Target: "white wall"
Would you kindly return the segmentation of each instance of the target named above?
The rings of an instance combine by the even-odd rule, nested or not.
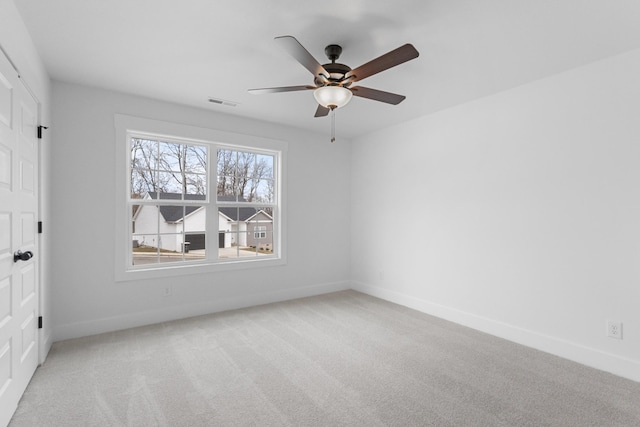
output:
[[[46,126],[50,125],[50,81],[48,75],[23,22],[12,0],[0,0],[0,47],[8,56],[19,71],[21,77],[40,104],[40,124]],[[43,361],[52,344],[51,302],[48,275],[50,264],[48,255],[51,242],[45,229],[45,233],[40,235],[40,254],[35,254],[39,259],[40,291],[40,313],[44,320],[43,327],[40,331],[41,345],[39,349],[40,361]],[[50,164],[48,160],[50,156],[50,134],[45,130],[40,146],[40,191],[41,195],[40,212],[40,218],[47,228],[49,223],[50,201],[48,197]]]
[[[640,50],[621,55],[425,117],[357,139],[352,147],[352,275],[357,289],[544,350],[640,381]],[[624,321],[624,340],[605,337],[605,319]],[[388,227],[388,217],[395,217],[397,226]]]
[[[349,269],[348,222],[331,211],[330,206],[347,206],[350,198],[349,178],[350,144],[346,140],[337,145],[328,143],[325,136],[204,110],[196,109],[67,83],[53,82],[54,146],[52,154],[51,198],[54,202],[51,231],[55,247],[51,272],[56,340],[227,309],[349,288]],[[114,113],[133,115],[177,123],[288,141],[288,263],[284,266],[186,276],[177,280],[172,278],[122,282],[115,282],[114,252],[115,144]],[[308,246],[309,222],[326,224],[326,231],[318,235],[313,247]],[[172,286],[172,296],[164,297],[164,288]]]

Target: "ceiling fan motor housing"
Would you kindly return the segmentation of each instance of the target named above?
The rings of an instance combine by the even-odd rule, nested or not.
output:
[[[324,69],[330,74],[329,80],[321,75],[315,77],[314,82],[317,86],[332,85],[339,85],[349,87],[350,81],[343,84],[341,82],[349,71],[352,69],[346,65],[334,62],[334,63],[323,64]]]
[[[336,44],[332,44],[325,47],[325,54],[332,63],[323,64],[322,66],[330,75],[328,79],[323,75],[315,75],[314,82],[316,86],[339,86],[348,87],[351,82],[343,82],[345,75],[352,69],[346,65],[334,62],[338,59],[342,52],[342,47]]]

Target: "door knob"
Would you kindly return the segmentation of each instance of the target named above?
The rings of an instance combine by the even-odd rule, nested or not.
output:
[[[19,249],[18,251],[14,253],[14,262],[16,262],[20,260],[25,261],[27,261],[33,257],[33,253],[30,251],[23,252]]]

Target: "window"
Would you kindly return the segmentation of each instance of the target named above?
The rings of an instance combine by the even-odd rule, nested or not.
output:
[[[284,263],[283,190],[283,167],[287,143],[254,137],[231,134],[127,116],[116,115],[119,163],[125,163],[119,181],[125,183],[126,192],[118,206],[124,206],[124,220],[117,219],[118,229],[117,236],[123,243],[117,245],[117,277],[121,280],[143,277],[279,264]],[[117,218],[123,215],[119,208]]]
[[[273,227],[276,206],[274,202],[276,185],[274,172],[275,156],[271,154],[227,149],[219,149],[217,153],[217,193],[220,235],[219,248],[219,258],[261,257],[272,255],[274,248]],[[250,231],[263,226],[264,231],[259,238],[264,240],[258,244],[256,234]],[[271,230],[267,231],[267,225],[255,225],[263,223],[271,225]]]
[[[206,244],[194,247],[188,236],[199,234],[206,237],[206,207],[201,203],[207,199],[208,169],[207,162],[209,147],[206,145],[132,134],[128,137],[130,153],[129,162],[130,190],[129,201],[132,218],[131,243],[131,265],[135,266],[194,261],[206,259]]]

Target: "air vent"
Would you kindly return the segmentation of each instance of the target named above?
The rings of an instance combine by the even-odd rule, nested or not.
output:
[[[210,97],[208,100],[210,103],[227,106],[231,107],[235,107],[240,104],[239,103],[231,101],[216,98]]]

